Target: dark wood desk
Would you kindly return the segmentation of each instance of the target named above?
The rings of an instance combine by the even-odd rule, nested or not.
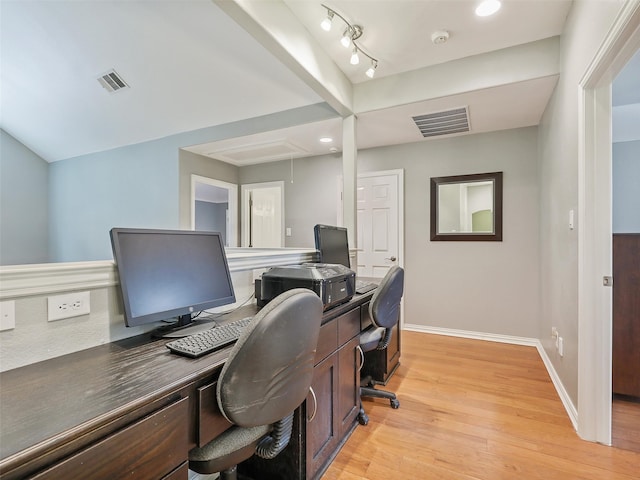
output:
[[[204,445],[228,428],[228,423],[219,413],[215,399],[215,381],[231,347],[194,360],[170,353],[164,346],[168,340],[152,340],[147,334],[93,348],[23,367],[0,374],[0,474],[3,479],[34,478],[96,479],[137,478],[187,479],[188,451],[196,445]],[[361,356],[356,351],[363,307],[370,299],[370,294],[354,297],[350,302],[325,312],[318,350],[314,383],[317,400],[317,411],[314,419],[310,420],[313,399],[309,398],[297,411],[294,437],[288,450],[271,463],[274,477],[261,473],[261,480],[272,478],[318,478],[356,424],[357,406],[358,369]],[[255,314],[256,306],[238,309],[229,319]],[[288,472],[286,477],[278,476],[283,469]],[[248,464],[246,471],[256,468]]]

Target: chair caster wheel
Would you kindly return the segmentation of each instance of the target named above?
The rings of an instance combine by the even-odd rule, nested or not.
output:
[[[392,399],[391,401],[390,399],[390,404],[393,409],[398,409],[400,405],[399,401],[396,399]]]
[[[357,418],[360,425],[366,426],[367,425],[369,421],[369,417],[368,416],[364,411],[365,410],[360,410],[360,411]]]

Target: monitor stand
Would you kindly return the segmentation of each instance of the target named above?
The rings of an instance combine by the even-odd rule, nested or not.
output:
[[[169,325],[163,326],[151,332],[154,338],[179,338],[188,336],[208,330],[216,327],[217,323],[211,319],[192,319],[191,314],[178,316],[178,321]]]

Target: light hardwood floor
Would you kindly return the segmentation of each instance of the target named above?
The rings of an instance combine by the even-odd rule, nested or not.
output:
[[[391,409],[387,400],[364,401],[364,406],[370,418],[369,426],[358,426],[322,478],[328,480],[436,479],[441,480],[554,479],[625,480],[640,479],[640,453],[583,441],[576,434],[535,348],[403,331],[401,366],[385,388],[396,392],[401,404],[398,410]]]

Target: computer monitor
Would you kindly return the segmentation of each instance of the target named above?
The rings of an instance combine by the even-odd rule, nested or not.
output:
[[[125,323],[130,327],[168,320],[177,317],[177,321],[168,326],[155,332],[161,336],[185,336],[207,328],[211,328],[212,324],[195,326],[191,315],[210,308],[235,303],[235,296],[221,234],[216,232],[115,228],[110,231],[114,258],[119,276],[123,302]],[[189,329],[183,328],[191,325]]]
[[[343,227],[332,226],[319,224],[314,227],[315,248],[320,252],[320,263],[336,264],[340,264],[350,269],[349,251],[347,229]]]

